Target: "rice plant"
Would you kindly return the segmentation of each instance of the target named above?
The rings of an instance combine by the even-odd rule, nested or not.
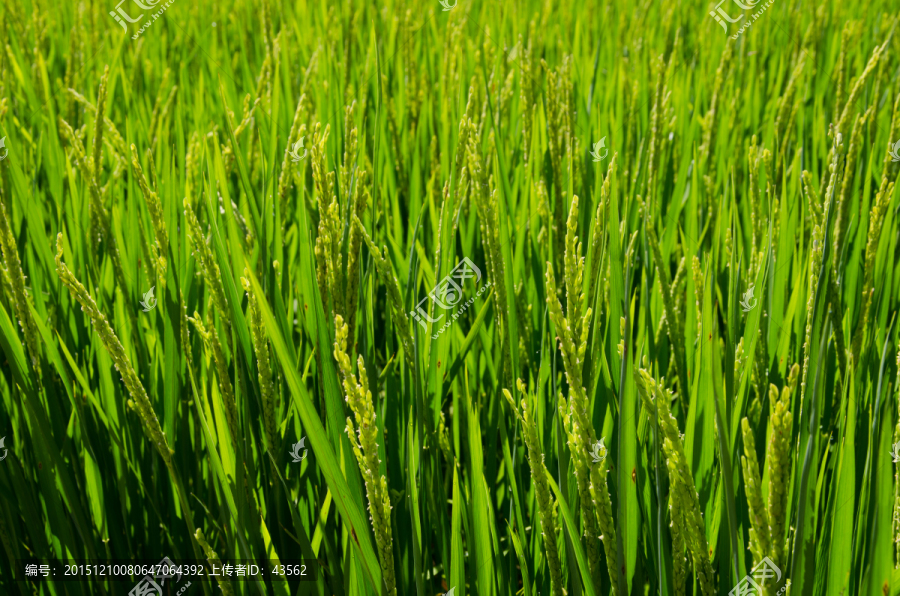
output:
[[[29,573],[26,563],[124,560],[304,563],[305,576],[236,578],[193,576],[160,589],[166,594],[433,596],[899,595],[900,588],[900,334],[895,319],[900,303],[900,39],[896,6],[888,1],[800,3],[570,3],[451,0],[363,2],[48,2],[13,0],[0,11],[0,392],[0,594],[71,596],[130,594],[144,574]]]

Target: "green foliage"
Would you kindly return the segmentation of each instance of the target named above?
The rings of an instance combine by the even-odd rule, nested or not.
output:
[[[895,5],[883,0],[722,7],[737,23],[717,22],[706,2],[575,3],[459,1],[447,11],[437,0],[329,3],[209,2],[157,4],[136,23],[115,21],[116,1],[64,3],[14,0],[0,6],[0,134],[8,151],[0,163],[0,428],[9,457],[0,461],[0,593],[77,596],[126,594],[131,584],[105,581],[20,583],[22,558],[306,559],[311,582],[200,582],[190,593],[355,595],[592,596],[725,594],[766,557],[782,572],[764,592],[808,596],[900,593],[900,482],[892,453],[900,437],[899,225],[900,41]],[[303,440],[309,454],[297,463],[288,449]]]

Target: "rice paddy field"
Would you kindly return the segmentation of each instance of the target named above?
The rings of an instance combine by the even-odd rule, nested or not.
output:
[[[744,2],[386,0],[378,2],[11,0],[0,12],[0,594],[45,596],[262,595],[459,596],[900,595],[900,333],[896,319],[900,298],[900,34],[894,1]],[[261,575],[209,577],[211,564],[261,564]],[[126,564],[167,558],[183,573],[166,579]]]

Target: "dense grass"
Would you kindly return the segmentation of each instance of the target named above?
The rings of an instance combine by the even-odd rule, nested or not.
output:
[[[895,5],[887,1],[772,4],[734,41],[708,13],[716,7],[701,2],[565,3],[460,1],[446,12],[437,1],[368,3],[174,2],[137,37],[109,16],[116,2],[56,3],[15,0],[0,7],[0,131],[9,153],[0,163],[0,361],[0,432],[10,453],[0,464],[0,593],[50,595],[127,594],[132,582],[20,583],[17,558],[319,559],[316,583],[196,583],[187,593],[278,594],[565,595],[726,594],[766,556],[782,571],[765,594],[819,595],[900,593],[900,495],[891,444],[900,440],[897,312],[900,287],[897,164],[888,152],[900,138],[900,42]],[[481,274],[463,283],[464,308],[442,309],[428,295],[465,257]],[[308,456],[295,464],[289,452],[302,437]],[[734,36],[760,4],[727,32]],[[158,304],[144,310],[151,286]]]

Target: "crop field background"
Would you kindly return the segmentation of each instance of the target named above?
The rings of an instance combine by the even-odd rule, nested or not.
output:
[[[9,1],[0,12],[0,594],[53,596],[250,595],[475,596],[900,595],[900,390],[900,224],[900,17],[892,1],[563,2],[468,0],[309,2],[178,0]],[[150,591],[138,571],[113,579],[80,568],[74,578],[28,571],[28,562],[163,560],[262,561],[269,567],[303,561],[306,576],[276,579],[184,578]]]

